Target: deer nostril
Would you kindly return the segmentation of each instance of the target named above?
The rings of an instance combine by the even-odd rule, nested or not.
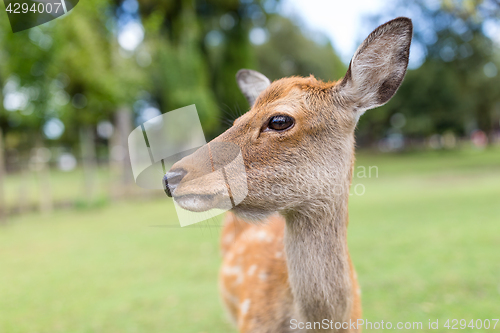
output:
[[[172,197],[171,191],[170,190],[167,176],[165,175],[163,178],[163,182],[162,180],[164,190],[166,194],[168,197]]]
[[[172,194],[183,178],[187,173],[184,169],[177,169],[168,172],[164,175],[163,180],[163,185],[165,192],[167,196],[172,197]]]

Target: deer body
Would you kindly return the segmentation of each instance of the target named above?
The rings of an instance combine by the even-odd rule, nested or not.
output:
[[[317,271],[316,265],[321,261],[321,265],[329,259],[334,252],[327,251],[324,243],[318,243],[329,258],[315,255],[316,263],[309,261],[310,256],[306,257],[304,262],[296,262],[288,268],[285,246],[285,233],[287,232],[284,219],[277,215],[269,218],[266,224],[256,225],[247,223],[239,219],[233,213],[227,213],[221,240],[223,259],[219,280],[219,288],[224,302],[231,317],[241,332],[300,332],[299,323],[316,322],[327,325],[322,320],[345,322],[356,322],[361,316],[360,292],[357,284],[356,273],[348,257],[346,266],[332,267],[325,271],[327,284],[310,272]],[[304,304],[312,304],[308,308],[311,315],[301,314],[293,303],[294,297],[302,297]],[[343,288],[332,288],[326,296],[324,290],[314,290],[319,286],[327,285],[335,281],[345,281]],[[296,277],[295,285],[304,285],[305,289],[299,289],[298,295],[294,296],[289,281],[289,274]],[[316,304],[315,294],[320,302],[329,298],[331,303],[322,307],[321,303]],[[339,316],[332,313],[334,308],[341,308],[343,313]],[[311,248],[307,247],[303,251],[309,252]],[[348,299],[351,305],[343,304]],[[291,236],[288,240],[294,242]],[[324,313],[325,308],[329,313]]]
[[[222,297],[240,332],[265,333],[296,332],[358,332],[360,327],[348,325],[361,318],[360,295],[355,272],[351,262],[347,246],[348,200],[354,160],[354,132],[358,119],[366,110],[385,104],[394,94],[401,83],[407,68],[412,29],[411,20],[399,17],[379,27],[371,33],[355,53],[346,75],[341,81],[324,83],[312,77],[305,78],[295,77],[281,79],[272,83],[262,74],[247,70],[240,71],[237,76],[238,84],[252,106],[251,110],[236,120],[232,127],[208,144],[229,142],[238,146],[242,154],[246,171],[245,180],[248,185],[248,195],[227,215],[222,235],[223,262],[219,281]],[[204,176],[204,181],[197,181],[201,171],[200,164],[207,163],[206,158],[201,152],[196,152],[176,163],[166,175],[166,185],[176,201],[183,208],[194,211],[202,211],[213,208],[225,208],[225,185],[210,181],[210,174]]]

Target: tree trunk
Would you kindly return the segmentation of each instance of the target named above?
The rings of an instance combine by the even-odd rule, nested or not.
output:
[[[493,130],[492,115],[490,111],[490,107],[491,106],[486,103],[481,103],[478,105],[477,114],[478,126],[480,130],[482,130],[486,135],[488,139],[488,144],[492,144]]]
[[[50,176],[50,168],[47,162],[43,161],[41,165],[40,169],[38,173],[39,177],[40,191],[40,208],[43,213],[48,213],[52,212],[53,208],[53,204],[52,191]]]
[[[84,197],[87,205],[91,205],[93,203],[95,191],[95,182],[96,160],[96,156],[95,139],[94,130],[92,126],[86,126],[80,129],[80,140],[82,163],[83,170],[84,176]]]
[[[23,214],[27,212],[30,208],[30,196],[29,198],[30,188],[29,179],[30,175],[27,169],[27,165],[30,158],[23,154],[18,158],[20,158],[19,169],[20,176],[20,180],[18,190],[18,205],[17,209],[19,214]]]
[[[53,203],[51,182],[50,175],[50,168],[48,163],[50,159],[50,152],[44,145],[43,140],[39,134],[36,143],[36,155],[34,160],[36,173],[38,179],[39,189],[39,208],[42,213],[48,213],[52,212],[53,208]]]
[[[128,137],[132,130],[132,118],[131,111],[123,106],[115,114],[115,131],[110,141],[110,166],[113,182],[112,188],[113,198],[119,198],[128,192],[131,184],[133,183],[133,177],[128,150]]]

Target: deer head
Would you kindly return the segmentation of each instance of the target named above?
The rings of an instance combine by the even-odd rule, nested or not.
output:
[[[231,128],[191,155],[175,163],[164,179],[168,192],[181,207],[194,211],[202,211],[214,208],[228,209],[225,198],[225,183],[215,176],[210,176],[211,147],[229,145],[242,152],[249,194],[233,210],[247,219],[261,219],[277,211],[283,213],[320,206],[325,202],[339,197],[345,198],[350,185],[354,150],[354,131],[359,118],[365,111],[387,103],[401,84],[407,69],[412,32],[412,21],[407,18],[398,18],[376,28],[364,41],[354,54],[345,77],[341,81],[324,83],[312,77],[290,77],[271,82],[263,75],[251,70],[240,70],[237,75],[238,84],[251,105],[251,109],[236,120]],[[234,155],[234,150],[225,148],[219,151],[222,161]]]

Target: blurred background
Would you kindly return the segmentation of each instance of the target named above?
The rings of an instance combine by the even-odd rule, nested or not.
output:
[[[500,3],[496,0],[362,0],[358,1],[282,0],[172,0],[162,1],[140,0],[111,1],[83,0],[67,15],[37,27],[13,34],[4,7],[0,5],[0,166],[0,332],[232,332],[218,301],[216,279],[220,260],[218,252],[218,219],[179,230],[172,204],[161,191],[147,191],[136,187],[131,173],[126,140],[132,129],[157,115],[195,103],[208,141],[221,133],[250,108],[235,83],[235,73],[243,67],[258,70],[273,80],[286,76],[311,74],[325,81],[341,79],[357,46],[376,26],[400,15],[413,18],[414,32],[409,71],[399,91],[387,105],[364,114],[356,131],[358,148],[356,168],[376,168],[376,173],[355,172],[353,184],[363,188],[351,198],[350,248],[362,285],[365,314],[373,320],[418,320],[455,318],[474,319],[496,318],[500,296],[500,204]]]

